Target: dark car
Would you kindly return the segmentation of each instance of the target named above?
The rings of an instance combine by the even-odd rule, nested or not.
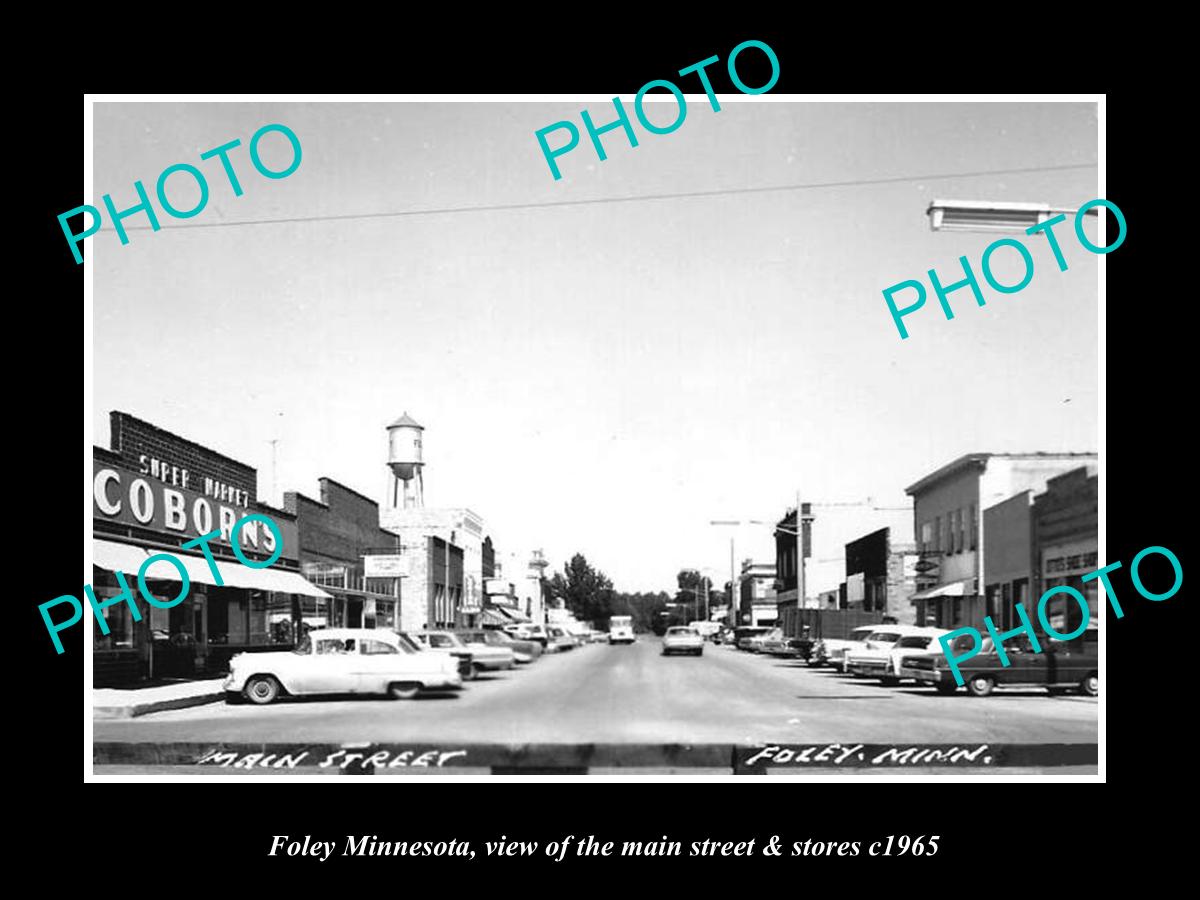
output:
[[[759,652],[761,640],[765,636],[776,629],[772,626],[741,626],[734,629],[734,644],[738,649]]]
[[[1044,687],[1053,693],[1074,688],[1089,696],[1098,695],[1098,629],[1090,626],[1081,636],[1068,641],[1058,641],[1045,637],[1038,639],[1042,652],[1035,652],[1027,635],[1022,634],[1003,645],[1010,665],[1004,667],[990,638],[984,638],[981,650],[977,655],[958,664],[961,676],[969,692],[975,696],[988,696],[997,686]],[[906,658],[901,664],[901,677],[913,677],[919,684],[933,684],[940,693],[952,694],[959,688],[944,653],[939,652]]]

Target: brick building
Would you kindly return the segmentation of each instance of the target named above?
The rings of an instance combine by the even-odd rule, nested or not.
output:
[[[96,686],[132,684],[147,678],[203,676],[223,672],[232,654],[263,649],[289,649],[291,644],[268,626],[273,617],[300,622],[302,598],[327,599],[330,595],[301,576],[296,516],[257,501],[257,471],[225,455],[122,412],[110,412],[111,449],[93,447],[93,590],[98,604],[122,594],[116,573],[123,572],[134,593],[138,593],[137,576],[143,566],[150,593],[166,602],[184,593],[181,571],[165,560],[146,565],[152,555],[167,552],[184,566],[189,582],[185,598],[165,609],[135,598],[141,621],[135,621],[128,600],[105,607],[94,622],[93,669]],[[275,558],[270,566],[255,569],[241,563],[233,551],[234,525],[250,515],[266,516],[276,525],[277,533],[261,520],[246,521],[236,536],[243,555],[255,562]],[[216,530],[220,535],[209,542],[217,574],[199,549],[182,550],[181,545]]]
[[[915,612],[910,599],[916,589],[916,546],[910,543],[892,543],[891,529],[886,526],[845,545],[846,587],[845,608],[881,613],[901,624],[913,624]]]
[[[370,555],[399,554],[397,536],[378,527],[379,507],[375,501],[331,479],[319,478],[320,500],[315,500],[297,492],[285,492],[284,509],[296,517],[299,534],[300,564],[303,575],[333,595],[330,601],[308,598],[304,600],[303,622],[310,627],[325,624],[336,627],[396,628],[400,620],[398,606],[402,601],[403,579],[398,576],[366,578],[363,557]],[[275,628],[287,629],[291,623],[284,620],[272,623]],[[423,598],[414,598],[411,602],[423,604]]]

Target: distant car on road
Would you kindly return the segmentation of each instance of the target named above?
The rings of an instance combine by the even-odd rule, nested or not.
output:
[[[410,637],[433,649],[445,650],[457,656],[468,655],[471,665],[471,679],[485,671],[510,669],[515,665],[514,655],[510,649],[478,644],[467,645],[450,630],[428,630],[409,633]]]
[[[609,645],[620,643],[634,643],[636,639],[632,625],[632,616],[624,615],[610,616],[609,622],[608,641]]]
[[[543,652],[540,644],[534,641],[518,640],[500,630],[486,629],[476,629],[472,630],[458,630],[454,633],[469,647],[479,643],[492,647],[506,648],[512,651],[515,663],[526,664],[537,659]]]
[[[1003,666],[991,639],[984,637],[980,652],[975,656],[958,664],[960,673],[970,694],[980,697],[990,695],[997,686],[1046,687],[1052,694],[1074,688],[1087,696],[1096,696],[1098,692],[1098,628],[1089,626],[1082,635],[1069,641],[1054,641],[1045,636],[1039,640],[1042,652],[1034,652],[1027,636],[1023,634],[1004,644],[1009,666]],[[958,687],[945,654],[940,652],[909,657],[900,669],[903,677],[912,677],[920,683],[933,685],[940,693],[953,694]],[[961,650],[952,645],[952,652],[962,653],[972,645],[968,642]]]
[[[704,638],[699,631],[691,627],[679,626],[669,627],[662,639],[662,656],[680,653],[685,653],[698,656],[702,655],[704,647]]]
[[[224,683],[227,700],[234,701],[244,698],[255,704],[269,704],[285,694],[298,696],[320,694],[388,694],[397,699],[410,699],[424,689],[461,688],[462,680],[457,660],[449,654],[417,650],[393,632],[373,629],[316,629],[301,638],[294,650],[285,652],[239,653],[231,658],[229,674]]]

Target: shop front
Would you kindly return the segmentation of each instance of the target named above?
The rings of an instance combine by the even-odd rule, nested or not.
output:
[[[298,570],[296,521],[288,513],[254,502],[255,471],[221,455],[121,413],[113,413],[114,449],[93,448],[93,505],[92,588],[98,604],[124,593],[116,573],[123,573],[133,599],[109,604],[94,619],[93,669],[95,686],[127,686],[150,680],[208,677],[222,673],[234,653],[291,648],[305,613],[329,603],[332,595],[304,579]],[[138,575],[151,556],[164,553],[176,558],[188,576],[186,588],[180,570],[167,560],[157,560],[144,569],[147,589],[163,603],[179,600],[166,609],[151,605],[139,594]],[[181,545],[216,530],[220,535],[209,542],[212,564],[196,548],[184,550]],[[247,559],[262,561],[280,552],[270,567],[256,569],[242,564],[232,550],[235,538]],[[235,530],[235,524],[251,514],[267,515],[276,526],[282,547],[264,521],[250,521]]]

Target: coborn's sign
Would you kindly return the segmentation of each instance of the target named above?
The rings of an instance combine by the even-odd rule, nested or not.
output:
[[[228,544],[234,523],[245,514],[233,506],[218,502],[195,491],[171,486],[156,478],[144,476],[126,468],[93,460],[93,510],[95,518],[165,533],[176,533],[184,540],[207,534],[218,528],[221,535],[213,543]],[[276,552],[275,536],[263,521],[251,520],[240,529],[240,545],[243,550],[257,551],[270,555]],[[297,532],[295,524],[284,519],[277,523],[283,538],[282,556],[295,557]]]

